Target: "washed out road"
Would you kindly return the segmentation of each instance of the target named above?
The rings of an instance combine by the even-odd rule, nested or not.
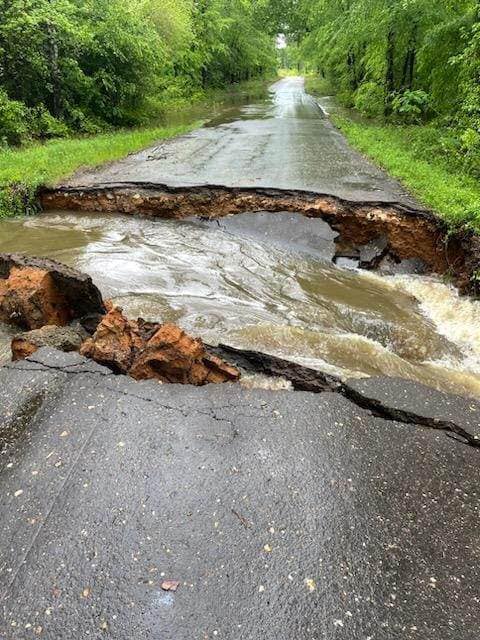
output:
[[[358,397],[349,400],[341,394],[259,390],[230,385],[199,388],[136,382],[80,358],[47,349],[0,370],[0,638],[155,640],[398,640],[471,640],[478,636],[480,595],[479,450],[437,427],[452,421],[470,434],[480,436],[480,405],[477,401],[436,393],[414,383],[384,378],[350,381]],[[71,184],[150,182],[175,185],[214,184],[308,189],[360,200],[406,200],[400,187],[349,149],[303,88],[302,80],[289,78],[276,85],[269,101],[242,108],[242,117],[220,122],[91,174],[78,174]]]
[[[209,185],[233,187],[267,187],[279,189],[297,189],[332,195],[352,201],[412,202],[401,186],[349,147],[344,138],[329,121],[315,99],[304,91],[304,78],[291,77],[280,81],[271,87],[269,97],[255,104],[232,109],[199,130],[132,155],[101,170],[86,171],[77,175],[67,183],[72,186],[89,186],[120,183],[144,183],[163,184],[174,187]]]

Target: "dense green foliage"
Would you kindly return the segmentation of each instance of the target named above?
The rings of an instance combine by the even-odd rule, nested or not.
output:
[[[218,87],[259,75],[275,66],[274,34],[270,30],[266,0],[113,0],[0,0],[0,143],[15,145],[29,138],[46,139],[79,132],[98,132],[109,126],[126,126],[145,122],[158,114],[166,103],[187,99],[213,86]]]
[[[307,63],[311,70],[326,78],[343,103],[356,108],[369,117],[385,116],[390,122],[411,123],[436,122],[436,126],[455,128],[455,154],[462,153],[465,158],[464,169],[479,177],[480,173],[480,3],[476,0],[332,0],[277,0],[277,4],[283,11],[285,26],[296,62]],[[287,18],[294,11],[295,20]]]

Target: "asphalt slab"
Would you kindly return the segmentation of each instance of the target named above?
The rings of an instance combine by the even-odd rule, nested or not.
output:
[[[198,388],[134,382],[76,356],[44,349],[28,360],[0,369],[0,438],[4,445],[0,457],[0,637],[14,640],[35,637],[53,639],[114,638],[118,640],[257,639],[374,639],[471,640],[477,637],[479,620],[479,451],[449,438],[441,431],[379,419],[338,394],[247,390],[236,384]]]
[[[232,116],[228,111],[226,116],[188,134],[159,144],[104,167],[80,172],[66,182],[65,186],[86,187],[124,183],[146,183],[179,187],[210,185],[244,188],[248,187],[304,190],[338,197],[346,200],[366,202],[398,202],[418,208],[402,186],[350,147],[345,139],[325,115],[316,100],[305,92],[304,79],[300,77],[288,77],[271,86],[267,99],[254,104],[247,104]]]

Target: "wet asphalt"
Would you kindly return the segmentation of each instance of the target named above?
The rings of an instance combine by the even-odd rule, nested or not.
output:
[[[300,77],[288,77],[270,87],[267,98],[235,110],[227,110],[223,117],[218,117],[208,125],[181,137],[165,142],[98,170],[80,172],[67,182],[72,186],[93,186],[102,184],[147,182],[175,187],[184,186],[212,185],[232,187],[268,187],[280,189],[297,189],[332,195],[351,201],[364,201],[401,202],[411,205],[415,204],[401,186],[351,148],[326,116],[316,100],[305,92],[304,79]]]
[[[133,382],[76,356],[43,349],[29,360],[0,369],[0,439],[4,444],[0,461],[0,637],[12,640],[40,637],[57,640],[114,638],[118,640],[262,639],[269,640],[378,639],[471,640],[478,635],[480,563],[479,526],[479,451],[463,445],[436,430],[378,419],[336,393],[269,392],[227,385],[196,388]],[[166,590],[172,580],[177,591]]]
[[[480,591],[479,452],[437,430],[380,418],[338,394],[248,390],[238,386],[182,387],[135,382],[74,356],[46,350],[25,361],[0,370],[0,637],[10,640],[45,639],[186,640],[223,638],[229,640],[472,640],[478,637]],[[232,118],[136,155],[93,174],[83,173],[73,179],[78,184],[147,181],[176,185],[215,184],[309,189],[357,200],[402,200],[407,197],[396,184],[350,149],[303,88],[302,79],[289,78],[274,86],[269,101],[244,108],[242,119]],[[380,404],[389,403],[404,414],[428,411],[433,421],[451,419],[477,433],[479,404],[432,394],[426,406],[424,387],[379,379],[356,383],[359,394]]]

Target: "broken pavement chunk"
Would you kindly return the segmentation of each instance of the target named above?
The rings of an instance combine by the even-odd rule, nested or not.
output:
[[[79,351],[82,343],[83,337],[79,331],[72,327],[60,327],[51,325],[47,325],[42,328],[19,334],[14,337],[12,341],[12,360],[15,361],[25,359],[43,347],[51,347],[64,352]]]
[[[85,340],[80,353],[119,373],[127,374],[138,380],[156,379],[165,383],[191,384],[199,386],[211,383],[221,383],[238,380],[240,376],[239,370],[228,364],[220,358],[207,352],[202,341],[191,337],[174,324],[156,325],[147,323],[140,319],[136,321],[128,320],[123,314],[121,309],[109,305],[109,311],[100,324],[92,338]]]
[[[56,262],[47,259],[33,258],[15,254],[0,254],[0,321],[15,325],[28,330],[38,329],[46,325],[64,326],[74,319],[79,319],[90,314],[103,314],[105,311],[101,295],[89,276]]]

